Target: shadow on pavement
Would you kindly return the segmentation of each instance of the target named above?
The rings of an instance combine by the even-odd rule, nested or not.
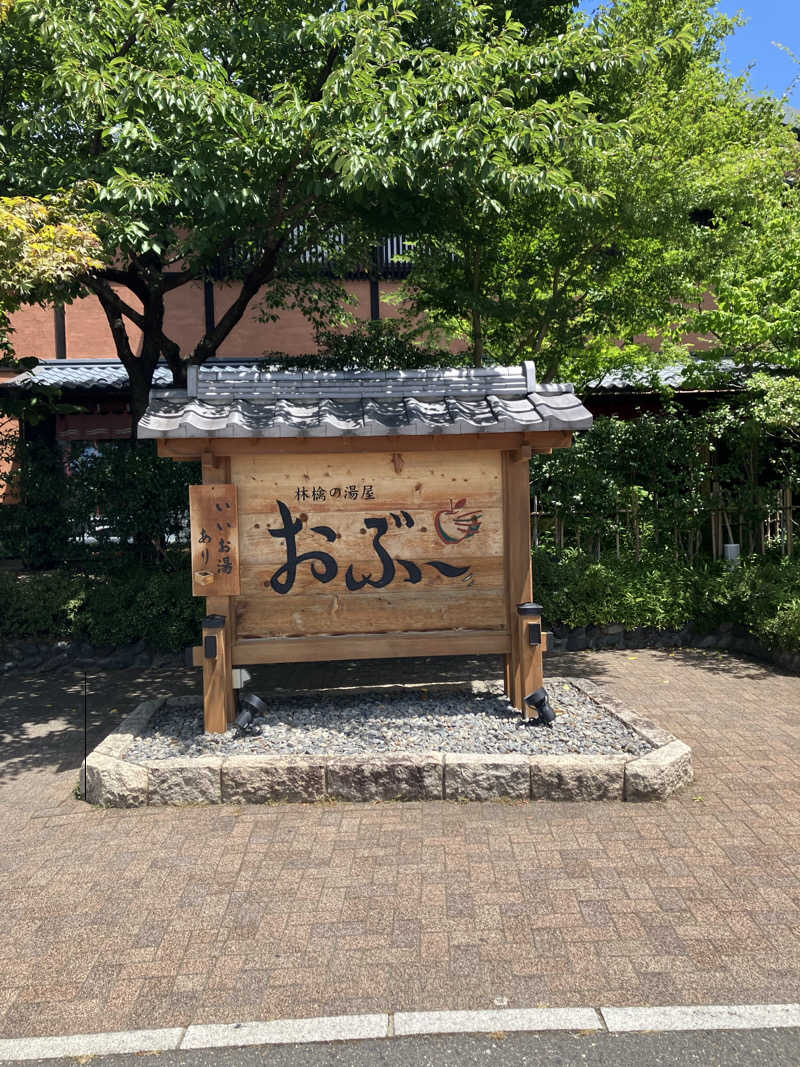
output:
[[[0,784],[10,781],[29,771],[47,770],[61,772],[79,768],[84,752],[84,671],[61,671],[45,674],[12,672],[0,678]],[[140,701],[158,696],[200,692],[199,672],[182,669],[141,671],[133,668],[111,672],[87,671],[88,713],[87,745],[90,752]]]
[[[713,673],[722,673],[730,678],[756,681],[772,677],[797,677],[796,673],[773,664],[765,664],[757,660],[723,651],[688,648],[671,649],[629,649],[556,653],[545,657],[545,676],[561,675],[597,681],[609,672],[602,661],[608,657],[634,659],[641,653],[653,658],[656,663],[675,664]]]
[[[79,768],[84,752],[83,701],[83,670],[61,671],[50,673],[11,673],[0,678],[0,784],[10,782],[30,770],[61,772]],[[425,686],[464,684],[474,680],[498,680],[504,675],[501,656],[435,657],[252,666],[249,688],[263,696],[284,692],[413,684]],[[114,672],[88,671],[88,751],[92,750],[140,701],[160,696],[201,693],[200,670],[183,668],[138,670],[134,668]],[[659,660],[740,679],[757,680],[772,675],[792,677],[791,672],[712,650],[677,649],[647,651]],[[545,656],[545,677],[574,677],[602,682],[608,674],[608,657],[637,657],[637,650],[621,650],[612,653],[576,652]]]

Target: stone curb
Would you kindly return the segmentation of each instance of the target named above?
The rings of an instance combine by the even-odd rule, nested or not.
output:
[[[569,679],[571,684],[589,696],[607,712],[647,739],[655,746],[652,751],[642,756],[626,761],[624,769],[624,800],[635,802],[650,800],[663,800],[694,780],[691,748],[670,733],[608,695],[594,683],[587,680]]]
[[[664,630],[642,627],[627,631],[622,624],[614,623],[570,628],[558,623],[552,623],[552,634],[545,655],[592,650],[600,651],[614,649],[636,650],[647,649],[661,650],[672,649],[719,651],[748,656],[760,662],[777,666],[794,673],[800,673],[800,651],[783,651],[770,648],[742,625],[727,622],[714,631],[698,630],[690,623],[680,630]]]
[[[81,770],[81,793],[88,802],[105,807],[135,807],[148,805],[241,804],[330,801],[516,800],[643,801],[665,799],[693,779],[691,749],[672,735],[603,693],[594,683],[569,678],[568,682],[600,704],[605,711],[657,746],[644,756],[563,754],[549,755],[449,753],[404,753],[356,756],[289,756],[241,754],[222,757],[176,758],[137,763],[124,759],[131,743],[165,702],[174,707],[197,701],[193,696],[144,701],[88,756],[85,781]]]

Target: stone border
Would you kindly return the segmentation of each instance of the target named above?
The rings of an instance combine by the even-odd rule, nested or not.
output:
[[[571,628],[555,622],[545,655],[592,650],[608,650],[677,649],[723,651],[741,655],[800,674],[800,652],[780,651],[769,647],[739,623],[724,622],[715,631],[697,630],[691,623],[680,630],[641,627],[629,630],[617,623],[583,626]]]
[[[711,633],[694,629],[691,624],[680,630],[660,630],[653,628],[626,629],[617,623],[570,628],[555,622],[546,655],[589,650],[687,649],[721,651],[738,654],[800,674],[800,653],[770,649],[741,624],[727,622]],[[16,670],[35,670],[44,673],[65,667],[88,668],[100,670],[193,667],[191,646],[180,652],[165,652],[149,647],[145,640],[123,646],[94,646],[86,641],[74,640],[51,643],[28,639],[19,639],[0,645],[0,675]]]
[[[123,758],[136,737],[145,729],[152,716],[166,704],[172,707],[196,706],[197,698],[189,695],[142,702],[88,757],[85,778],[81,768],[81,793],[88,802],[105,807],[135,807],[148,805],[253,804],[282,802],[424,800],[622,800],[633,801],[662,800],[693,780],[691,749],[669,733],[610,698],[590,682],[567,679],[549,679],[568,682],[598,703],[604,710],[657,747],[643,756],[564,754],[395,753],[390,755],[332,756],[231,755],[165,759],[137,763]]]
[[[0,675],[18,670],[45,673],[64,668],[72,668],[100,670],[121,670],[133,667],[140,669],[157,668],[177,668],[191,666],[191,662],[185,651],[164,651],[150,647],[144,639],[124,646],[96,646],[87,641],[77,640],[62,640],[54,643],[27,639],[19,639],[0,645]]]

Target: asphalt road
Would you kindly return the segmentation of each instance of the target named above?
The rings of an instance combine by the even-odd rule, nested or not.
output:
[[[101,1057],[89,1058],[93,1067],[143,1067],[143,1060],[151,1067],[259,1067],[265,1063],[273,1067],[473,1067],[515,1067],[519,1065],[592,1065],[598,1067],[668,1067],[697,1064],[706,1067],[756,1067],[760,1065],[800,1065],[800,1029],[779,1029],[610,1034],[606,1033],[576,1034],[564,1033],[430,1036],[322,1044],[261,1046],[162,1053]],[[34,1061],[46,1067],[75,1067],[76,1059]]]

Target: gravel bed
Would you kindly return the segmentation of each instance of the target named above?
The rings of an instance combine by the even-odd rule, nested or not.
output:
[[[129,748],[125,758],[138,762],[176,757],[245,754],[278,755],[352,755],[403,751],[412,752],[559,754],[644,754],[654,747],[566,680],[549,679],[546,686],[557,716],[552,729],[525,723],[503,694],[501,685],[478,683],[459,691],[417,688],[393,689],[385,691],[284,694],[263,698],[269,715],[255,720],[259,734],[241,737],[235,728],[223,734],[203,734],[202,706],[164,707],[152,718],[147,731]]]

